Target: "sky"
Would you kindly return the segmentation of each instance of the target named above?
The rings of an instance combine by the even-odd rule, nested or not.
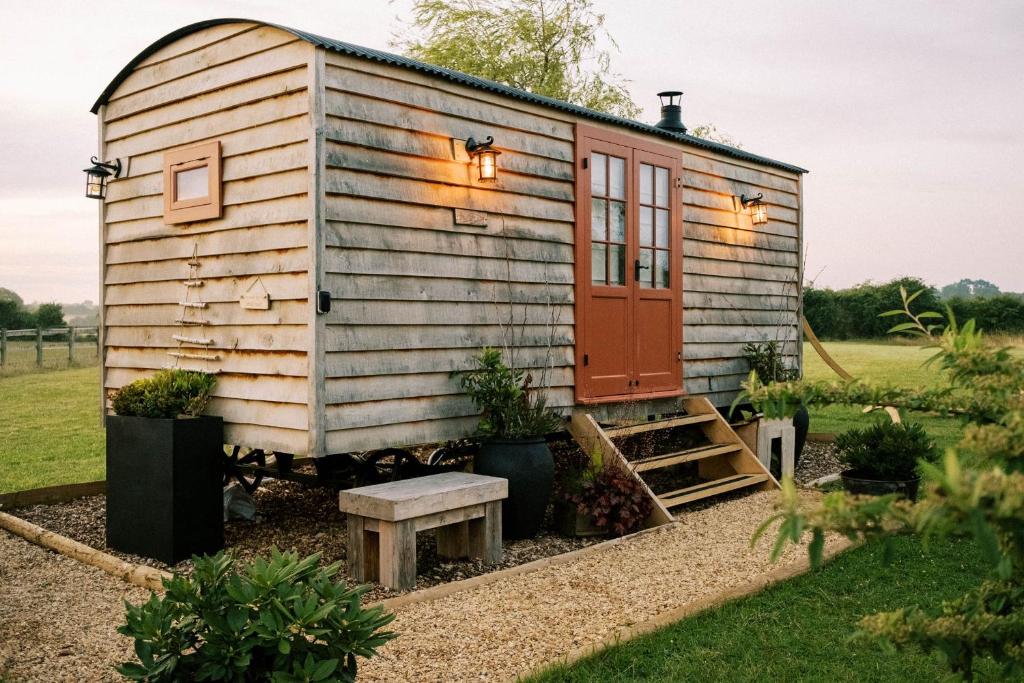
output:
[[[658,120],[658,90],[683,89],[683,119],[688,126],[711,122],[752,152],[811,169],[804,186],[806,277],[817,286],[839,287],[915,274],[938,286],[966,277],[987,279],[1006,291],[1024,291],[1024,76],[1024,1],[955,2],[800,0],[594,0],[618,46],[611,63],[644,109],[641,121]],[[408,17],[411,1],[352,0],[269,2],[199,0],[72,2],[5,2],[0,34],[0,140],[5,158],[0,166],[0,286],[17,291],[27,301],[96,301],[98,293],[98,239],[95,201],[84,198],[84,169],[97,148],[95,118],[88,110],[107,83],[135,55],[164,34],[197,20],[227,16],[260,19],[383,50]]]

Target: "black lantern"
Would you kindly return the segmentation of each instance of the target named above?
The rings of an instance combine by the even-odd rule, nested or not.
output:
[[[118,158],[113,164],[99,161],[96,157],[92,157],[90,161],[94,166],[83,170],[87,174],[86,197],[101,200],[105,198],[106,190],[106,181],[111,175],[115,178],[121,177],[122,165]]]
[[[502,152],[492,149],[493,140],[493,136],[488,136],[484,141],[478,142],[473,138],[469,138],[466,142],[465,147],[468,154],[472,157],[476,158],[479,172],[479,180],[483,182],[492,182],[496,181],[497,173],[497,163],[496,158]]]
[[[764,224],[768,223],[767,206],[763,201],[763,193],[760,193],[755,196],[748,197],[745,194],[740,196],[741,203],[745,208],[750,206],[752,223],[756,225]]]

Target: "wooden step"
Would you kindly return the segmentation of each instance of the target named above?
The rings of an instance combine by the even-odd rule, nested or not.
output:
[[[658,455],[634,461],[630,464],[635,472],[640,472],[667,467],[678,464],[740,451],[742,447],[737,444],[710,444],[681,451]]]
[[[721,479],[705,482],[692,486],[661,494],[657,497],[666,508],[670,508],[737,489],[756,485],[766,481],[770,478],[765,474],[738,474]]]
[[[619,438],[653,431],[700,424],[715,421],[718,417],[718,413],[691,415],[648,422],[625,427],[619,427],[602,430],[610,438]]]

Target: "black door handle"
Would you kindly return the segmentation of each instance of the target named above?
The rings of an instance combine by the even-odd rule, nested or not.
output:
[[[636,259],[634,269],[635,267],[635,281],[640,281],[640,273],[641,269],[650,269],[650,265],[641,265],[641,261],[638,259]]]

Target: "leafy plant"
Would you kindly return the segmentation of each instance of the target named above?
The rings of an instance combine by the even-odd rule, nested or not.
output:
[[[907,480],[917,476],[918,461],[934,463],[938,457],[934,444],[922,426],[917,423],[894,423],[889,419],[875,421],[870,427],[851,429],[837,436],[835,444],[841,461],[864,478],[888,481]]]
[[[127,679],[151,682],[204,680],[217,681],[271,681],[278,683],[297,681],[355,681],[358,657],[370,657],[395,634],[380,630],[395,618],[378,607],[364,609],[359,602],[367,587],[348,587],[343,581],[335,581],[340,562],[320,568],[318,553],[301,559],[293,552],[281,553],[274,548],[268,561],[260,558],[238,569],[233,558],[223,552],[211,557],[194,558],[194,572],[191,576],[177,575],[164,580],[165,595],[152,594],[148,602],[135,607],[126,602],[126,623],[117,630],[134,640],[138,661],[125,662],[116,668]]]
[[[210,395],[216,382],[216,376],[205,372],[176,369],[166,369],[157,372],[153,377],[137,380],[115,391],[112,396],[113,408],[118,415],[157,418],[175,418],[181,416],[196,417],[203,413],[209,401]]]
[[[579,473],[574,485],[566,488],[564,494],[570,502],[574,503],[579,513],[590,517],[598,527],[619,536],[639,530],[649,515],[653,505],[646,492],[635,478],[614,465],[605,462],[599,449],[591,455],[588,463]]]
[[[794,380],[798,378],[800,371],[786,367],[783,356],[776,341],[771,340],[759,343],[748,343],[742,348],[743,355],[750,365],[752,371],[756,373],[759,380],[763,383]]]
[[[1024,678],[1024,426],[1024,358],[987,344],[972,320],[960,326],[949,308],[945,316],[934,312],[914,314],[910,306],[919,295],[901,289],[902,308],[887,313],[892,316],[904,315],[909,321],[895,326],[893,331],[913,333],[929,341],[937,351],[931,360],[948,375],[949,387],[876,387],[860,381],[761,384],[753,373],[746,386],[749,399],[772,416],[784,415],[796,404],[831,403],[884,405],[962,417],[966,422],[961,442],[946,452],[942,466],[921,464],[927,483],[926,494],[914,504],[891,495],[868,499],[852,498],[839,491],[827,494],[820,505],[803,506],[791,479],[784,480],[780,512],[764,523],[755,538],[776,522],[781,522],[772,554],[776,558],[788,542],[798,543],[810,532],[809,552],[813,565],[821,565],[825,530],[840,532],[851,538],[883,538],[898,533],[915,533],[927,537],[962,535],[973,538],[991,568],[976,588],[934,610],[912,606],[863,618],[861,636],[899,646],[913,644],[943,652],[952,669],[971,679],[975,658],[991,658],[1002,665],[1007,680]],[[943,327],[927,321],[945,319]]]
[[[481,434],[502,439],[522,439],[540,436],[559,430],[562,425],[562,418],[548,409],[546,399],[541,391],[531,389],[532,377],[527,371],[510,367],[503,362],[501,350],[485,347],[476,359],[477,368],[462,374],[460,384],[482,412],[479,430]]]

